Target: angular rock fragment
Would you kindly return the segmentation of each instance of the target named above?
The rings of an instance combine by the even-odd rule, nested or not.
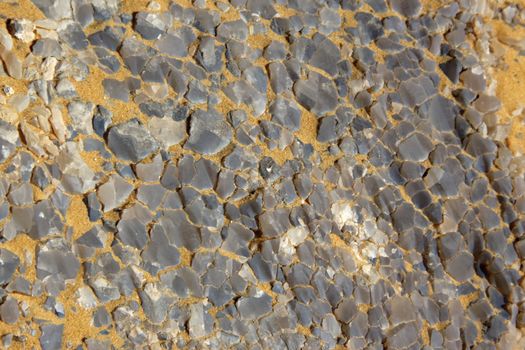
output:
[[[457,256],[453,257],[445,263],[445,267],[448,274],[452,277],[459,282],[464,282],[471,278],[474,273],[473,266],[473,257],[467,252],[460,252]]]
[[[84,286],[80,288],[76,291],[77,302],[82,308],[86,309],[90,309],[96,307],[98,303],[95,295],[92,290],[88,287]]]
[[[152,217],[149,211],[144,207],[139,204],[135,204],[135,205],[125,210],[122,215],[117,227],[117,237],[126,245],[139,249],[143,249],[146,244],[148,239],[147,228],[147,224],[151,221]]]
[[[114,27],[108,27],[101,31],[96,32],[90,35],[88,39],[91,44],[95,46],[99,46],[112,51],[116,51],[120,44],[125,30],[124,28]]]
[[[212,110],[210,111],[197,110],[191,115],[189,138],[184,147],[201,154],[210,155],[220,152],[231,142],[232,134],[232,128],[226,121],[224,117],[217,112]]]
[[[105,94],[111,98],[120,100],[124,102],[128,102],[130,95],[130,88],[129,84],[125,81],[121,81],[113,79],[105,79],[101,82],[104,88]]]
[[[36,38],[34,33],[35,27],[34,23],[29,20],[25,19],[16,19],[14,20],[9,20],[7,27],[10,33],[17,39],[27,43],[31,42]],[[12,39],[11,41],[11,45],[6,46],[4,45],[7,50],[12,50]]]
[[[162,323],[167,315],[167,309],[171,301],[169,297],[165,296],[156,284],[146,284],[143,290],[139,292],[144,312],[148,318],[149,321],[155,324]]]
[[[91,338],[89,338],[85,340],[85,341],[87,348],[87,350],[101,350],[106,349],[111,347],[111,345],[110,341],[97,339]]]
[[[399,143],[399,153],[401,157],[405,160],[416,161],[423,161],[427,159],[429,154],[432,150],[433,146],[430,140],[424,135],[420,133],[414,133],[406,139]]]
[[[81,25],[76,22],[65,22],[60,25],[58,29],[60,38],[64,41],[75,50],[83,50],[87,48],[89,43],[85,34],[82,29]]]
[[[248,244],[250,240],[254,238],[254,233],[250,230],[237,223],[232,223],[232,224],[224,228],[221,234],[225,237],[224,242],[222,245],[222,249],[230,251],[244,258],[248,258],[250,255],[248,248]]]
[[[459,77],[462,69],[462,65],[460,61],[458,59],[454,58],[450,60],[439,65],[439,66],[445,75],[449,78],[451,82],[455,84],[459,81]]]
[[[154,50],[144,44],[136,38],[126,38],[123,42],[119,49],[119,53],[127,67],[133,75],[137,75],[141,73],[149,59],[154,55]]]
[[[93,323],[95,327],[100,327],[106,325],[110,322],[111,318],[111,317],[105,308],[105,307],[102,306],[97,308],[93,315]]]
[[[118,158],[136,163],[145,158],[158,149],[158,144],[151,136],[148,130],[136,120],[131,120],[111,127],[108,133],[108,146],[110,149]]]
[[[95,106],[91,102],[73,101],[68,104],[68,112],[74,123],[74,129],[82,133],[89,134],[93,133],[92,120],[93,115]]]
[[[47,17],[54,20],[59,20],[67,18],[71,18],[72,14],[72,10],[70,4],[69,6],[69,1],[65,0],[31,0],[33,4],[41,10],[44,14]]]
[[[75,279],[80,268],[80,264],[78,260],[70,249],[66,242],[62,239],[53,239],[48,241],[45,245],[38,249],[37,258],[37,278],[42,279],[48,277],[52,279],[60,278],[64,280],[70,280]]]
[[[4,285],[8,283],[11,279],[15,271],[18,267],[20,263],[19,257],[10,251],[6,249],[0,248],[0,285]]]
[[[156,39],[170,26],[171,22],[171,16],[167,13],[161,14],[141,12],[138,12],[135,16],[134,28],[144,39],[148,40],[152,40]]]
[[[247,81],[242,80],[232,83],[225,87],[224,92],[229,98],[237,104],[243,103],[251,107],[255,116],[257,117],[263,114],[266,108],[267,102],[267,98],[265,92],[261,92],[255,87]]]
[[[242,319],[251,320],[256,319],[271,311],[272,309],[272,298],[263,292],[258,292],[257,294],[251,297],[243,297],[238,300],[236,305]]]
[[[88,216],[90,221],[94,222],[98,220],[102,217],[101,206],[101,205],[95,193],[91,191],[88,195],[84,200],[84,202],[86,205],[88,212]]]
[[[487,113],[494,112],[500,109],[501,105],[501,104],[497,97],[484,94],[481,94],[477,100],[473,103],[473,107],[477,110],[482,113]]]
[[[193,270],[187,267],[183,267],[177,270],[168,272],[161,276],[161,281],[177,295],[182,298],[185,298],[190,296],[197,297],[202,297],[203,293],[202,288],[199,277]]]
[[[44,350],[49,350],[60,349],[62,346],[62,341],[64,329],[64,324],[41,324],[40,331],[41,329],[41,334],[39,339],[41,348]]]
[[[187,136],[186,125],[186,121],[176,121],[171,118],[165,117],[163,118],[152,118],[148,121],[147,126],[150,133],[158,142],[163,148],[167,149],[174,145],[180,144]]]
[[[142,258],[148,263],[159,269],[163,269],[168,267],[177,265],[180,260],[180,255],[178,249],[174,246],[171,245],[166,234],[161,225],[155,225],[151,232],[151,240],[143,251]]]
[[[440,95],[436,95],[425,103],[425,107],[422,111],[426,111],[428,117],[435,128],[441,131],[450,131],[454,129],[457,112],[457,108],[450,100],[445,98]]]
[[[410,0],[406,1],[402,0],[389,0],[390,6],[397,12],[404,16],[409,17],[414,17],[418,15],[421,10],[421,4],[419,0]]]
[[[187,27],[183,27],[174,33],[168,33],[162,34],[158,40],[156,41],[155,46],[159,51],[170,56],[181,57],[185,57],[188,55],[188,51],[189,45],[196,39],[195,35],[191,29]]]
[[[199,230],[189,222],[184,211],[180,210],[165,212],[163,216],[159,219],[159,224],[162,225],[171,243],[178,247],[184,247],[189,250],[192,251],[196,250],[199,246],[201,241]]]
[[[62,175],[61,180],[61,184],[66,191],[72,194],[79,194],[84,193],[94,188],[95,184],[95,174],[82,158],[79,151],[78,144],[73,142],[68,142],[61,146],[60,151],[56,159],[59,168]]]
[[[33,45],[31,49],[33,54],[37,56],[48,57],[53,57],[60,58],[63,54],[63,50],[58,41],[50,38],[43,38],[36,41]]]
[[[219,25],[217,29],[217,34],[218,38],[224,41],[230,40],[245,41],[248,36],[248,27],[246,23],[242,20],[236,20],[234,21],[224,22]]]
[[[18,320],[20,313],[17,300],[11,297],[7,297],[4,302],[0,306],[0,319],[4,322],[8,324],[15,324]]]
[[[272,116],[272,120],[284,127],[292,131],[296,131],[300,128],[301,124],[301,113],[297,105],[289,100],[284,99],[278,97],[270,107],[269,110]]]
[[[335,109],[337,102],[337,94],[334,83],[316,72],[309,72],[307,80],[300,80],[294,84],[294,93],[297,98],[297,101],[305,108],[313,113],[318,117],[322,116],[322,115]]]
[[[325,71],[333,77],[337,72],[337,67],[336,63],[340,61],[341,58],[339,49],[330,39],[320,34],[315,35],[313,40],[314,42],[315,48],[309,61],[309,64]]]
[[[103,137],[106,131],[111,123],[112,119],[112,113],[104,107],[99,105],[97,108],[93,117],[93,129],[96,134]]]
[[[16,148],[20,143],[19,136],[16,127],[5,121],[0,120],[0,162],[4,162],[7,159],[12,155]]]
[[[213,10],[203,9],[197,9],[193,11],[192,10],[194,18],[193,24],[199,31],[212,34],[214,33],[216,28],[220,21],[220,16],[218,12]]]
[[[19,206],[32,204],[34,195],[32,186],[28,183],[24,183],[16,187],[12,188],[9,193],[8,198],[11,204]]]
[[[18,57],[15,53],[4,48],[0,46],[0,55],[5,65],[8,74],[13,78],[18,79],[22,79],[23,73],[22,61]]]
[[[215,45],[215,40],[211,37],[203,37],[200,42],[198,50],[196,53],[196,60],[206,71],[211,72],[215,72],[220,71],[223,64],[222,55],[224,50],[224,46],[220,45]]]
[[[50,235],[57,235],[63,232],[64,224],[56,211],[51,201],[47,200],[43,200],[33,205],[33,211],[32,226],[28,234],[34,239],[40,239]]]
[[[213,323],[213,319],[205,309],[201,303],[191,305],[191,312],[189,321],[188,325],[189,329],[189,333],[192,338],[201,338],[206,336],[210,334],[212,330]]]

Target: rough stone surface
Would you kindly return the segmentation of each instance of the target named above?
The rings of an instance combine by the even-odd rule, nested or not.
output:
[[[525,150],[523,118],[525,49],[523,41],[525,9],[518,1],[462,0],[442,2],[414,0],[234,0],[228,1],[0,0],[0,173],[0,349],[323,349],[471,349],[476,350],[525,349],[525,268]]]

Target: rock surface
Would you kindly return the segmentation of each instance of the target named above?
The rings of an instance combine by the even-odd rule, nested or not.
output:
[[[0,77],[0,262],[0,347],[8,349],[343,349],[524,349],[525,169],[523,133],[525,7],[520,2],[467,0],[438,3],[418,0],[237,0],[231,1],[12,0],[0,2]]]

